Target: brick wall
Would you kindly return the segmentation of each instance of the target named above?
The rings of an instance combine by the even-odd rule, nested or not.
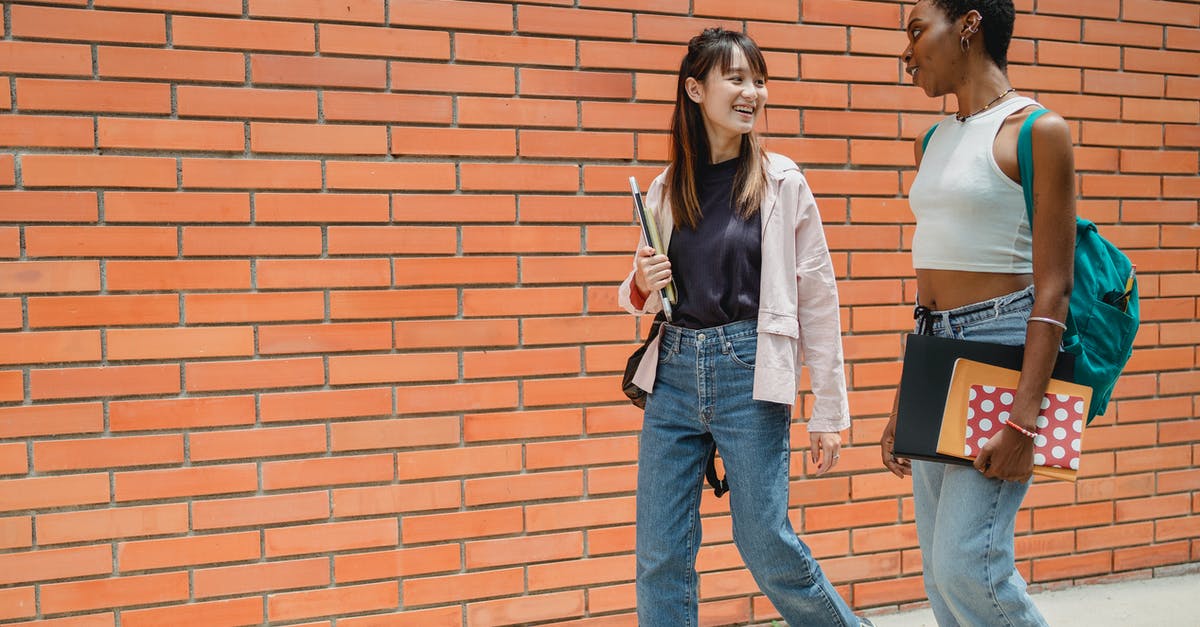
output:
[[[817,193],[839,275],[854,424],[837,474],[810,480],[802,422],[794,430],[793,520],[843,594],[861,609],[922,600],[909,484],[883,472],[875,444],[891,402],[915,289],[908,253],[913,223],[903,193],[912,178],[911,140],[946,107],[901,81],[901,3],[881,0],[570,0],[520,3],[405,0],[66,0],[4,3],[0,60],[0,622],[46,619],[42,625],[491,625],[520,622],[631,625],[637,412],[620,398],[617,372],[647,324],[617,311],[614,294],[637,236],[623,181],[632,172],[646,186],[666,158],[666,128],[681,43],[706,25],[744,29],[763,45],[771,68],[768,146],[801,162]],[[1145,322],[1114,405],[1090,430],[1079,484],[1038,482],[1018,518],[1019,567],[1035,584],[1158,575],[1200,561],[1200,389],[1197,154],[1200,147],[1200,2],[1146,0],[1019,0],[1012,82],[1070,119],[1077,145],[1079,209],[1133,256],[1141,275]],[[698,559],[706,624],[760,622],[775,617],[731,545],[727,500],[703,499],[705,542]]]

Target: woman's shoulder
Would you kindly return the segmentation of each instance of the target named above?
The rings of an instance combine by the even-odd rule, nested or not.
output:
[[[798,166],[793,160],[786,156],[777,153],[767,152],[765,160],[768,173],[770,176],[781,179],[791,176],[799,175],[802,180],[803,177]]]

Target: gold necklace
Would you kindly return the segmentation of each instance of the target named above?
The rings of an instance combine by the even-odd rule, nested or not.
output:
[[[1009,94],[1015,92],[1015,88],[1010,87],[1010,88],[991,101],[980,109],[965,116],[956,112],[955,116],[958,122],[962,122],[989,109],[993,105]]]

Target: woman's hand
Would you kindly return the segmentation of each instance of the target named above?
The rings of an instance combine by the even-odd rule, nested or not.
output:
[[[909,459],[895,457],[894,450],[895,434],[897,418],[896,414],[892,414],[882,434],[880,443],[882,459],[884,466],[898,477],[902,478],[912,474],[911,463]]]
[[[829,471],[837,462],[840,456],[841,440],[840,434],[836,432],[816,432],[810,434],[810,456],[812,463],[818,464],[816,475],[821,475]]]
[[[655,249],[646,245],[637,251],[635,262],[637,270],[634,277],[636,286],[641,293],[647,295],[664,288],[670,282],[672,277],[669,258],[665,255],[656,253]]]
[[[1032,474],[1033,462],[1033,443],[1032,439],[1009,428],[1004,428],[987,442],[982,448],[974,463],[975,468],[989,478],[1021,482],[1027,481]]]

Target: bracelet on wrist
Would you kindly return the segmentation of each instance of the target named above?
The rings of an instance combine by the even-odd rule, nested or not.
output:
[[[1027,437],[1032,439],[1036,437],[1036,433],[1025,428],[1021,426],[1010,420],[1005,423],[1009,427],[1010,427]]]

